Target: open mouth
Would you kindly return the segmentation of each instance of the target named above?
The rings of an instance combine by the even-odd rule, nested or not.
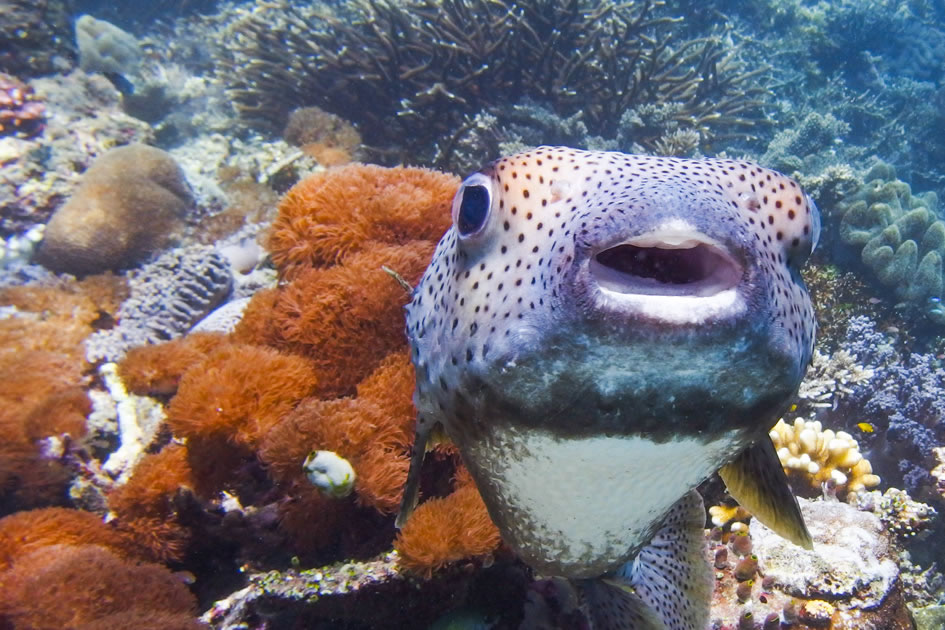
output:
[[[741,266],[726,252],[718,246],[692,236],[668,235],[650,235],[617,245],[596,254],[590,261],[590,272],[600,287],[606,290],[626,294],[703,297],[714,296],[737,285],[742,275]]]

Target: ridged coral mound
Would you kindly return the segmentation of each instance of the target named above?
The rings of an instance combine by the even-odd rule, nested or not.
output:
[[[192,192],[175,160],[165,151],[142,144],[136,144],[113,149],[98,158],[84,175],[78,188],[68,202],[56,211],[47,225],[37,256],[39,262],[52,270],[84,275],[132,266],[163,245],[193,203]]]
[[[877,163],[866,173],[864,185],[838,203],[832,213],[840,217],[839,236],[845,244],[860,248],[862,262],[872,270],[881,284],[894,289],[897,298],[921,305],[932,298],[940,300],[943,296],[943,261],[945,257],[945,222],[941,217],[936,193],[913,194],[908,184],[896,178],[895,168],[883,163]],[[945,315],[938,315],[941,324],[945,321]]]

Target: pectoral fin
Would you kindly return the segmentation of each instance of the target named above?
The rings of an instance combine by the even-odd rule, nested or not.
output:
[[[415,438],[411,452],[411,459],[400,510],[395,522],[396,527],[401,528],[406,522],[418,503],[420,475],[428,443],[436,423],[431,422],[418,415],[416,425]]]
[[[594,630],[703,630],[708,622],[710,601],[713,587],[713,576],[705,557],[705,512],[702,499],[696,491],[690,491],[674,505],[649,543],[641,549],[636,558],[608,576],[581,582],[591,617]]]
[[[769,438],[765,437],[747,449],[736,459],[721,469],[719,473],[732,497],[765,525],[786,539],[808,550],[813,548],[813,542],[805,524],[796,498],[791,490],[779,459]]]

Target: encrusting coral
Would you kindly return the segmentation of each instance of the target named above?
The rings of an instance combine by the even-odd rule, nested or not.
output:
[[[790,425],[781,420],[773,427],[769,434],[788,477],[804,482],[794,487],[799,491],[805,486],[819,493],[825,483],[830,483],[836,492],[845,491],[849,496],[879,485],[880,478],[872,473],[870,462],[861,455],[857,442],[847,432],[824,429],[819,421],[811,421],[798,418]]]

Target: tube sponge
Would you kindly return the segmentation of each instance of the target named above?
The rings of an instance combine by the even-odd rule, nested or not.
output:
[[[279,215],[272,227],[268,247],[273,260],[283,277],[294,277],[303,269],[334,264],[367,247],[369,243],[402,244],[412,240],[437,241],[451,224],[450,204],[460,182],[457,177],[427,169],[399,167],[391,168],[359,164],[353,164],[308,177],[297,184],[285,195],[279,207]]]

